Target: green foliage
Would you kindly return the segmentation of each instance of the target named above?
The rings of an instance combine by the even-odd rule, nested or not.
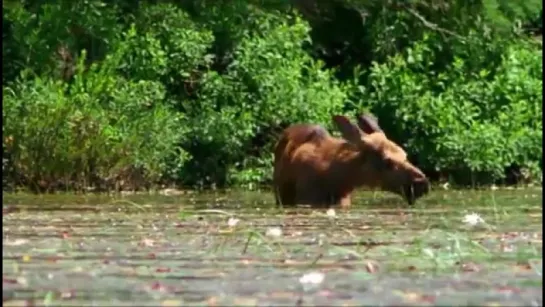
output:
[[[191,135],[199,142],[193,156],[208,155],[209,159],[204,166],[200,160],[197,165],[190,165],[188,173],[201,177],[226,175],[229,177],[211,177],[212,181],[221,183],[231,179],[243,184],[253,180],[243,180],[246,176],[237,176],[237,170],[259,165],[269,170],[260,172],[262,179],[271,176],[271,155],[274,139],[269,130],[273,127],[298,121],[329,123],[330,115],[342,109],[346,95],[342,87],[332,77],[331,73],[321,69],[321,64],[313,60],[302,48],[302,43],[308,39],[308,25],[298,18],[291,21],[277,22],[278,17],[261,14],[261,29],[245,35],[233,50],[233,60],[222,75],[212,70],[204,74],[198,102],[188,109],[188,115],[193,122]],[[259,159],[245,156],[249,153],[245,148],[251,147],[253,138],[258,134],[264,134],[265,141],[269,146],[259,153]],[[221,152],[212,153],[220,147]],[[225,173],[216,170],[226,169]]]
[[[379,117],[383,126],[397,140],[404,143],[410,151],[417,153],[417,159],[424,168],[462,172],[466,179],[476,175],[490,179],[499,179],[505,176],[504,170],[513,165],[528,169],[537,180],[540,171],[542,127],[541,107],[542,103],[541,53],[524,43],[508,46],[494,75],[484,69],[478,73],[467,74],[466,62],[456,57],[447,73],[423,75],[420,71],[428,69],[434,61],[434,53],[428,46],[429,42],[425,40],[417,43],[402,55],[396,55],[383,64],[375,64],[371,70],[368,93],[361,98]]]
[[[190,81],[193,74],[197,73],[200,66],[209,66],[212,55],[207,55],[207,49],[211,46],[213,39],[212,33],[205,28],[200,27],[193,22],[186,13],[171,4],[150,5],[143,3],[140,7],[137,15],[125,35],[127,44],[124,49],[128,51],[121,60],[120,67],[124,73],[132,79],[145,80],[159,80],[168,85],[182,85],[184,81]]]
[[[102,58],[108,50],[109,42],[115,41],[121,30],[121,26],[117,21],[117,8],[98,0],[80,1],[66,1],[54,0],[38,5],[31,0],[32,5],[26,4],[29,9],[25,8],[24,2],[8,1],[3,2],[3,10],[4,25],[3,32],[6,37],[2,51],[10,56],[10,61],[6,61],[3,71],[11,81],[17,77],[22,69],[29,69],[38,75],[43,73],[49,75],[57,73],[66,65],[75,64],[76,60],[66,53],[70,50],[76,53],[85,48],[90,56],[88,60],[97,60]]]
[[[272,169],[272,150],[281,129],[295,122],[319,123],[331,129],[331,114],[349,114],[369,109],[376,113],[384,130],[395,140],[407,147],[414,161],[428,172],[441,171],[458,180],[490,181],[506,177],[506,170],[527,169],[536,180],[542,168],[541,129],[542,45],[525,37],[542,19],[542,1],[511,2],[502,0],[464,1],[374,1],[346,0],[330,2],[296,1],[293,5],[282,1],[146,1],[109,3],[99,0],[77,1],[3,1],[3,120],[4,182],[38,188],[110,186],[126,183],[138,186],[162,182],[187,184],[252,185],[270,180]]]
[[[119,76],[111,74],[108,66],[114,64],[108,59],[101,65],[94,65],[85,73],[83,65],[85,54],[83,54],[74,82],[70,85],[52,79],[30,78],[23,77],[12,86],[4,89],[3,120],[7,124],[3,126],[3,134],[11,139],[8,145],[4,140],[4,149],[8,149],[11,166],[19,181],[36,189],[66,187],[85,188],[90,185],[101,186],[114,184],[118,180],[128,181],[127,184],[143,184],[137,180],[157,180],[167,169],[167,158],[183,163],[186,154],[174,146],[183,134],[180,115],[173,112],[163,104],[157,103],[164,99],[164,88],[160,83],[151,81],[129,81]]]
[[[485,15],[486,19],[490,21],[497,26],[508,29],[521,24],[523,21],[530,22],[539,18],[542,11],[543,1],[533,0],[517,2],[502,0],[484,0],[483,3]]]

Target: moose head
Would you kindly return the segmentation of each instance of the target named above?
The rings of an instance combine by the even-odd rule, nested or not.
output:
[[[376,118],[370,114],[357,115],[357,126],[344,116],[338,115],[333,116],[333,121],[341,132],[343,139],[347,142],[346,147],[352,154],[347,156],[351,167],[349,176],[356,186],[363,185],[374,187],[401,195],[410,206],[419,198],[429,192],[429,182],[425,175],[407,159],[407,153],[398,145],[389,139],[379,126]]]

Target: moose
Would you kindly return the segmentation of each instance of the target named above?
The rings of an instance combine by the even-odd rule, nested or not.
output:
[[[429,181],[422,171],[407,160],[407,153],[398,145],[387,138],[374,115],[367,113],[356,116],[357,126],[344,115],[334,115],[332,119],[336,127],[340,130],[342,138],[337,138],[330,135],[326,129],[318,125],[308,124],[294,124],[285,129],[275,147],[274,159],[273,182],[277,206],[292,206],[303,204],[313,207],[326,207],[337,205],[346,208],[351,206],[351,193],[360,186],[367,186],[395,193],[403,197],[409,205],[413,205],[416,200],[429,192]]]

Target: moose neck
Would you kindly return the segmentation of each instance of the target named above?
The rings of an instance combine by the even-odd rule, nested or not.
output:
[[[351,193],[354,189],[363,184],[361,173],[363,167],[362,162],[362,153],[350,144],[344,142],[338,151],[332,171],[333,178],[331,183],[340,194],[341,197]]]

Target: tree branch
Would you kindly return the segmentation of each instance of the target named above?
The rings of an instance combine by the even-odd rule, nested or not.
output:
[[[460,35],[452,31],[439,27],[438,25],[431,22],[426,19],[415,10],[409,7],[405,6],[405,10],[415,17],[421,21],[424,26],[432,30],[446,34],[453,36],[457,38],[463,42],[466,42],[466,39]]]

